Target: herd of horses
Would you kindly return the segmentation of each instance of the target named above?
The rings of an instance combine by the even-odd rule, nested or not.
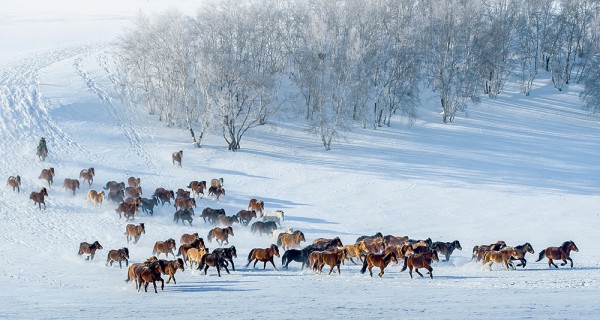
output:
[[[419,276],[425,277],[418,269],[425,269],[433,280],[433,262],[439,262],[441,255],[447,263],[455,250],[463,250],[458,239],[451,242],[434,242],[430,240],[413,240],[406,236],[384,235],[380,233],[370,236],[359,236],[354,243],[344,245],[339,237],[314,239],[312,243],[303,247],[301,242],[307,242],[303,231],[280,227],[286,216],[282,210],[266,211],[263,200],[252,198],[247,207],[230,216],[226,215],[225,210],[206,207],[201,212],[204,223],[212,225],[206,237],[209,244],[214,238],[219,247],[210,251],[198,233],[182,234],[178,249],[175,239],[171,238],[155,243],[150,257],[145,262],[129,264],[129,248],[125,247],[110,250],[107,255],[106,266],[112,266],[116,261],[121,269],[123,261],[128,269],[128,281],[135,281],[137,290],[146,289],[152,282],[156,293],[158,281],[164,289],[163,275],[169,275],[168,283],[172,280],[176,284],[174,275],[177,270],[185,271],[185,266],[206,272],[211,267],[215,268],[220,278],[222,269],[229,273],[229,266],[235,272],[234,258],[238,257],[235,246],[224,247],[234,235],[234,225],[238,223],[242,227],[249,227],[251,233],[258,236],[268,235],[277,241],[266,248],[252,248],[248,254],[246,268],[261,261],[265,270],[269,262],[276,271],[275,257],[280,258],[282,267],[286,270],[291,262],[301,263],[301,270],[306,268],[320,274],[325,267],[329,267],[328,275],[336,271],[341,275],[341,265],[350,262],[354,264],[360,263],[360,273],[373,276],[373,268],[379,269],[378,277],[382,277],[387,266],[393,263],[403,265],[400,272],[407,270],[412,279],[414,270]],[[151,198],[142,198],[141,178],[131,177],[126,182],[108,181],[101,191],[91,190],[95,174],[95,168],[81,169],[78,179],[65,178],[63,187],[74,195],[80,187],[79,179],[88,184],[89,188],[85,199],[94,202],[94,207],[102,206],[103,200],[107,199],[118,204],[115,212],[129,220],[134,220],[140,211],[152,216],[155,207],[166,203],[175,207],[174,222],[185,221],[191,226],[197,205],[196,197],[204,197],[207,181],[191,181],[187,187],[190,191],[179,189],[175,191],[157,187]],[[525,255],[535,253],[530,243],[509,247],[504,241],[474,246],[471,261],[479,262],[491,270],[494,263],[500,264],[507,270],[515,270],[517,266],[525,267],[527,263]],[[580,251],[573,241],[566,241],[561,246],[549,247],[539,252],[538,261],[547,258],[549,267],[559,268],[554,261],[561,260],[561,266],[574,265],[569,253]],[[136,245],[146,230],[145,223],[131,224],[125,226],[126,243]],[[78,255],[88,255],[85,260],[93,260],[97,250],[104,249],[98,241],[80,243]],[[218,202],[220,197],[225,194],[223,178],[211,180],[208,194],[214,196]],[[48,189],[44,187],[38,192],[32,192],[29,197],[37,207],[46,209],[45,199],[48,195]],[[41,170],[39,178],[47,181],[48,188],[52,187],[55,174],[54,167]],[[21,188],[21,177],[16,175],[8,177],[7,186],[20,194]],[[172,154],[173,164],[181,166],[183,150]],[[162,253],[166,259],[158,259]],[[516,266],[512,261],[520,261]],[[168,260],[170,254],[174,260]]]

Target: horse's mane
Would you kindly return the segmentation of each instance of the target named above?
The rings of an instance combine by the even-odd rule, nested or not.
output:
[[[568,247],[572,244],[574,244],[574,242],[570,240],[565,242],[561,245],[561,248],[563,251],[567,251]]]

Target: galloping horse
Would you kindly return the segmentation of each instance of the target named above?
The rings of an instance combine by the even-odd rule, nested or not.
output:
[[[363,260],[362,255],[365,254],[365,255],[369,253],[369,252],[366,246],[366,242],[363,240],[360,241],[352,245],[346,245],[342,248],[345,248],[348,252],[348,257],[350,261],[356,265],[356,262],[351,258],[355,257],[358,258],[361,263],[363,263]]]
[[[206,224],[207,219],[209,223],[214,224],[214,222],[218,216],[222,214],[225,215],[225,211],[223,208],[219,209],[215,209],[208,207],[204,209],[203,210],[201,216]]]
[[[235,223],[239,223],[239,221],[238,217],[234,215],[234,216],[219,215],[216,220],[216,224],[219,226],[230,227]]]
[[[140,223],[139,225],[129,224],[126,226],[126,230],[125,233],[127,240],[127,244],[132,239],[134,240],[134,244],[136,244],[141,236],[142,233],[146,234],[145,233],[145,228],[144,223]]]
[[[44,198],[48,196],[48,193],[45,187],[44,186],[41,190],[40,188],[40,192],[31,192],[30,197],[30,199],[34,201],[34,205],[37,204],[38,204],[40,211],[41,209],[41,204],[44,204],[44,209],[46,209],[46,206]]]
[[[93,260],[96,250],[100,249],[104,249],[103,248],[98,241],[93,242],[95,243],[90,244],[86,242],[81,242],[79,248],[78,255],[86,254],[90,254],[90,256],[86,257],[86,260]]]
[[[225,189],[221,187],[210,187],[208,193],[208,195],[214,195],[216,198],[217,202],[220,202],[220,197],[221,195],[225,195]]]
[[[175,254],[174,251],[176,247],[176,244],[174,239],[170,238],[165,241],[157,241],[155,244],[153,248],[152,254],[157,256],[158,257],[161,253],[165,253],[165,254],[168,259],[168,254],[171,253],[175,258]]]
[[[178,166],[180,167],[182,166],[181,163],[183,155],[183,151],[181,150],[177,152],[174,152],[172,155],[172,161],[174,165],[177,161]]]
[[[290,234],[287,233],[283,233],[279,234],[277,241],[277,246],[281,246],[282,250],[299,247],[300,243],[300,242],[305,241],[305,237],[301,230],[297,230]]]
[[[240,210],[236,215],[242,225],[247,226],[252,219],[257,217],[256,213],[254,210],[248,211],[250,210]]]
[[[189,198],[179,197],[175,199],[175,204],[174,204],[176,211],[178,208],[183,209],[188,209],[193,207],[196,208],[196,202],[194,198]]]
[[[186,262],[187,264],[188,258],[188,254],[189,250],[194,249],[202,249],[206,247],[202,238],[198,238],[198,239],[188,244],[181,244],[178,250],[177,256],[182,256],[185,263]]]
[[[229,235],[234,236],[233,229],[232,227],[220,228],[217,227],[212,229],[208,232],[207,238],[209,242],[212,242],[212,239],[215,238],[219,244],[219,245],[223,245],[226,241],[228,245],[229,244],[228,239]]]
[[[498,251],[505,247],[506,247],[506,245],[505,241],[497,241],[496,243],[488,245],[482,245],[474,246],[472,252],[472,259],[470,260],[476,259],[476,261],[480,261],[484,256],[487,251]]]
[[[49,186],[50,188],[53,182],[53,178],[55,174],[54,168],[53,167],[49,167],[51,168],[41,170],[41,173],[38,178],[41,179],[47,180]]]
[[[95,175],[95,170],[93,167],[89,167],[91,168],[81,170],[80,173],[79,178],[84,180],[83,181],[88,181],[88,183],[90,187],[93,182],[93,178]]]
[[[135,215],[138,213],[138,206],[141,205],[141,200],[139,197],[132,200],[134,201],[130,203],[124,202],[122,202],[115,211],[119,214],[119,219],[121,218],[121,214],[123,213],[123,217],[124,215],[127,221],[131,217],[133,221]]]
[[[433,278],[432,271],[433,270],[431,266],[432,261],[439,261],[438,255],[436,250],[432,250],[426,253],[414,254],[406,256],[404,260],[404,266],[401,271],[401,272],[405,271],[408,266],[409,270],[409,274],[412,279],[412,273],[413,269],[422,277],[424,276],[419,272],[418,268],[423,268],[427,269],[431,279]]]
[[[162,268],[162,274],[165,275],[169,275],[169,280],[168,278],[167,282],[168,284],[172,278],[174,282],[174,284],[176,284],[176,280],[174,276],[177,270],[181,270],[183,273],[185,270],[184,265],[184,261],[180,258],[179,258],[175,260],[159,260],[159,263],[163,264],[162,265],[161,270]]]
[[[90,200],[94,203],[94,207],[98,206],[97,205],[101,206],[104,198],[105,198],[105,194],[104,191],[98,192],[95,190],[88,190],[87,197],[86,195],[86,200]]]
[[[201,193],[204,197],[204,193],[203,190],[206,189],[206,181],[191,181],[189,185],[186,187],[191,189],[195,197],[199,196]]]
[[[379,278],[384,274],[384,270],[390,262],[394,262],[398,264],[397,256],[395,252],[391,252],[386,254],[375,253],[371,253],[367,254],[364,260],[362,268],[360,271],[363,275],[368,267],[370,276],[373,277],[372,268],[376,266],[380,269]]]
[[[275,222],[271,221],[264,222],[260,221],[255,221],[251,226],[251,231],[254,235],[257,231],[261,237],[263,233],[268,235],[272,233],[273,231],[277,229],[277,226]]]
[[[193,220],[192,215],[194,215],[194,211],[192,207],[187,209],[181,209],[175,212],[173,222],[174,220],[177,224],[180,219],[181,219],[183,225],[185,221],[189,221],[188,222],[191,227]]]
[[[318,255],[318,259],[314,263],[312,267],[314,269],[318,268],[318,272],[321,273],[323,268],[326,264],[330,266],[330,270],[328,274],[329,276],[333,271],[334,267],[337,267],[338,273],[340,276],[341,274],[340,266],[343,261],[347,259],[347,250],[342,248],[343,249],[335,249],[330,251],[330,250],[323,251]],[[314,253],[318,251],[312,252]]]
[[[501,263],[506,269],[510,271],[509,266],[514,270],[516,268],[510,259],[517,255],[513,247],[506,247],[498,251],[488,251],[485,253],[482,265],[485,265],[489,263],[489,268],[490,272],[492,269],[491,267],[493,263]]]
[[[157,293],[156,281],[161,281],[161,290],[164,290],[164,281],[161,276],[161,268],[159,262],[154,262],[147,266],[143,265],[137,270],[136,275],[137,282],[139,283],[138,292],[139,292],[143,284],[146,292],[147,292],[147,288],[150,282],[152,282],[154,286],[155,293]]]
[[[432,249],[436,250],[441,254],[445,256],[445,261],[448,262],[449,260],[450,255],[452,254],[455,249],[462,250],[462,248],[459,241],[457,240],[452,241],[454,242],[434,242],[432,245]]]
[[[235,247],[236,246],[232,246],[228,248],[217,248],[213,250],[213,253],[217,253],[226,260],[230,262],[232,266],[232,270],[235,271],[235,266],[233,260],[233,258],[237,258],[237,251]]]
[[[248,208],[249,211],[254,211],[260,214],[260,217],[264,216],[263,215],[264,207],[264,203],[262,200],[258,200],[253,198],[249,201]]]
[[[553,266],[558,267],[553,261],[553,259],[558,259],[562,260],[561,267],[567,264],[568,259],[571,263],[571,269],[573,266],[573,262],[570,256],[570,251],[580,252],[579,250],[573,241],[566,241],[559,247],[549,247],[541,251],[539,255],[539,259],[535,262],[541,261],[544,257],[544,256],[548,258],[548,263],[549,267]]]
[[[72,190],[73,194],[74,196],[75,194],[75,190],[80,188],[80,184],[79,180],[75,179],[73,179],[65,178],[64,180],[63,187],[67,190]]]
[[[204,248],[205,247],[199,248],[194,248],[189,248],[184,255],[185,259],[184,261],[189,262],[189,267],[192,268],[195,261],[199,267],[201,259],[204,255],[208,253],[208,249]]]
[[[14,176],[9,176],[8,180],[7,181],[7,186],[11,186],[13,190],[14,193],[16,187],[17,190],[19,194],[20,193],[21,179],[22,178],[18,175]]]
[[[227,267],[227,263],[224,258],[218,252],[214,252],[205,254],[201,259],[198,270],[204,269],[205,276],[209,267],[212,266],[216,268],[218,273],[219,278],[221,276],[220,269],[222,266],[226,271],[229,275],[230,273]]]
[[[333,246],[342,247],[343,245],[339,237],[336,237],[332,239],[322,238],[318,238],[313,240],[313,244],[319,246]]]
[[[276,271],[277,269],[273,260],[274,256],[280,257],[279,251],[277,245],[273,244],[267,248],[255,248],[251,250],[248,256],[248,262],[246,266],[247,268],[253,260],[254,262],[253,268],[255,268],[258,261],[264,262],[263,270],[266,268],[266,263],[270,261]]]
[[[516,255],[517,256],[511,257],[511,261],[514,260],[520,260],[521,263],[517,264],[517,266],[521,266],[524,268],[526,264],[527,260],[525,258],[525,254],[528,253],[534,254],[535,252],[530,243],[525,243],[525,244],[517,246],[514,247]]]
[[[119,263],[119,267],[122,268],[122,261],[125,261],[127,268],[128,264],[129,256],[129,252],[128,248],[124,247],[124,248],[114,250],[110,250],[107,256],[106,266],[108,266],[110,261],[110,266],[112,266],[113,262],[118,261]]]
[[[199,239],[201,239],[199,236],[198,232],[191,234],[183,234],[180,238],[180,245],[189,244],[190,244]]]
[[[138,176],[138,178],[132,176],[128,178],[128,186],[131,187],[137,187],[141,185],[141,180]]]

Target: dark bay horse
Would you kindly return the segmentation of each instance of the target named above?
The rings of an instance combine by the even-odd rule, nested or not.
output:
[[[266,263],[270,261],[276,271],[277,269],[273,260],[274,256],[280,257],[279,251],[277,245],[273,244],[267,248],[255,248],[250,251],[248,255],[248,262],[246,266],[247,268],[253,260],[254,262],[254,269],[258,261],[264,262],[263,270],[266,268]]]
[[[516,266],[521,266],[524,268],[526,265],[527,260],[525,258],[525,254],[528,253],[534,254],[535,252],[533,248],[530,243],[524,243],[526,244],[515,246],[514,248],[516,255],[513,257],[511,257],[511,260],[518,260],[521,262]]]
[[[180,219],[184,225],[184,221],[189,221],[188,222],[190,226],[192,225],[194,212],[193,208],[189,208],[185,209],[181,209],[175,212],[174,215],[173,221],[177,223],[178,223]]]
[[[34,201],[34,205],[37,204],[38,204],[40,211],[41,209],[41,204],[44,204],[44,209],[46,209],[45,199],[43,198],[48,196],[48,193],[45,187],[41,189],[40,192],[31,192],[30,197],[30,199]]]
[[[229,244],[228,239],[229,235],[234,236],[233,228],[231,227],[221,228],[217,227],[212,229],[208,232],[207,238],[210,243],[214,237],[219,244],[219,245],[223,245],[226,241],[228,245]]]
[[[143,285],[146,293],[147,292],[147,288],[150,282],[152,281],[154,288],[156,294],[157,292],[156,280],[161,282],[161,290],[164,290],[164,281],[161,276],[162,269],[160,266],[159,262],[155,262],[148,265],[143,265],[138,268],[140,269],[135,270],[136,279],[139,284],[138,289],[138,293]]]
[[[88,254],[91,256],[86,257],[86,260],[93,260],[96,250],[103,249],[103,248],[98,241],[93,242],[95,243],[90,244],[86,242],[81,242],[79,248],[78,255]]]
[[[427,269],[431,279],[433,278],[432,271],[433,270],[431,266],[432,261],[439,261],[438,255],[436,250],[432,250],[426,253],[417,253],[410,255],[406,256],[404,260],[404,266],[401,271],[402,273],[408,266],[410,278],[413,278],[412,273],[413,269],[422,277],[424,276],[419,272],[418,268],[423,268]]]
[[[248,226],[250,221],[254,218],[257,218],[256,211],[252,210],[251,211],[247,210],[240,210],[236,215],[238,218],[240,223],[245,226]]]
[[[51,168],[41,170],[41,173],[38,178],[41,179],[47,180],[49,186],[50,188],[53,183],[53,178],[55,175],[55,171],[53,167],[49,167]]]
[[[451,255],[455,249],[462,250],[462,248],[459,241],[457,240],[452,241],[454,242],[434,242],[431,247],[439,253],[445,256],[445,262],[449,261],[450,254]]]
[[[7,186],[13,187],[12,188],[13,192],[14,192],[16,188],[19,194],[20,193],[21,179],[22,178],[18,175],[14,176],[9,176],[8,180],[7,181]]]
[[[391,252],[386,254],[378,253],[370,253],[366,255],[363,264],[361,271],[360,269],[361,274],[365,274],[367,267],[369,270],[370,276],[373,277],[372,268],[377,266],[380,270],[379,276],[380,278],[384,274],[384,270],[390,262],[394,262],[398,264],[397,256],[395,252]]]
[[[95,170],[93,167],[89,167],[91,168],[81,170],[80,173],[79,178],[84,180],[83,181],[88,181],[88,183],[90,187],[93,182],[93,178],[95,175]]]
[[[192,190],[194,197],[198,197],[201,193],[203,197],[204,195],[204,189],[206,189],[206,181],[191,181],[187,188],[189,188]]]
[[[129,256],[129,252],[128,248],[125,247],[120,249],[110,250],[107,256],[106,266],[109,266],[109,262],[111,267],[113,263],[113,262],[118,261],[119,263],[119,267],[122,268],[122,261],[125,261],[127,268],[128,264]]]
[[[225,195],[225,189],[221,187],[210,187],[208,191],[208,195],[214,195],[216,198],[217,202],[220,202],[220,197],[221,195]]]
[[[175,258],[175,254],[174,251],[176,248],[176,244],[174,239],[170,238],[164,241],[157,241],[154,246],[153,249],[152,254],[157,256],[157,257],[161,254],[159,253],[164,253],[168,259],[168,254],[171,253]]]
[[[549,267],[553,266],[558,267],[553,261],[553,259],[562,260],[561,266],[565,266],[568,260],[570,261],[571,269],[573,266],[573,262],[569,255],[571,251],[579,252],[579,250],[573,241],[566,241],[559,247],[549,247],[543,250],[539,254],[539,259],[535,262],[541,261],[544,257],[548,258],[548,263]]]
[[[209,267],[211,266],[216,268],[218,273],[219,278],[221,276],[220,269],[224,267],[226,271],[229,275],[230,273],[227,267],[227,263],[224,257],[217,252],[208,253],[203,255],[200,261],[199,265],[198,270],[204,269],[205,276]]]

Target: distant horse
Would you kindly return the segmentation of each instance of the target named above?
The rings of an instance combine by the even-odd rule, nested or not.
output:
[[[260,214],[259,215],[261,218],[263,215],[264,208],[264,204],[263,200],[258,200],[254,198],[252,198],[249,202],[248,206],[248,210],[250,211],[254,211]]]
[[[47,180],[49,186],[50,188],[53,183],[53,178],[55,174],[54,168],[53,167],[49,167],[51,168],[41,170],[41,173],[38,178],[41,179]]]
[[[268,235],[273,233],[272,232],[277,229],[277,226],[275,222],[271,221],[264,222],[260,221],[255,221],[251,226],[251,230],[252,234],[256,234],[257,231],[261,237],[263,233]]]
[[[221,208],[222,209],[214,209],[212,208],[208,207],[204,209],[203,210],[201,216],[206,224],[207,219],[209,223],[214,224],[214,222],[219,215],[225,215],[225,210]]]
[[[206,181],[191,181],[187,187],[191,189],[195,197],[199,196],[201,193],[203,197],[204,195],[204,189],[206,189]]]
[[[125,183],[123,182],[122,182],[111,181],[107,182],[105,187],[102,188],[105,190],[110,190],[110,192],[116,192],[121,190],[125,190]]]
[[[119,267],[122,268],[122,261],[125,261],[127,268],[128,264],[129,256],[129,252],[128,248],[125,247],[123,248],[109,251],[107,256],[107,260],[105,265],[108,266],[110,265],[112,267],[113,262],[118,261],[119,263]]]
[[[445,262],[449,261],[449,258],[455,249],[462,250],[462,248],[459,241],[457,240],[452,241],[454,242],[434,242],[432,245],[432,249],[436,250],[441,254],[445,256]]]
[[[16,187],[17,190],[19,194],[20,193],[21,179],[22,178],[18,175],[14,176],[9,176],[7,182],[7,186],[11,186],[14,193]]]
[[[152,254],[157,256],[157,257],[161,254],[159,253],[164,253],[168,259],[168,254],[171,253],[175,258],[175,254],[174,251],[176,248],[176,244],[174,239],[170,238],[165,241],[157,241],[154,246],[153,249]]]
[[[558,259],[562,260],[561,266],[565,266],[567,264],[567,260],[569,260],[571,264],[571,269],[573,266],[573,262],[570,256],[570,251],[580,252],[579,250],[573,241],[566,241],[559,247],[549,247],[543,250],[539,254],[539,259],[535,262],[541,261],[544,257],[548,258],[548,263],[549,267],[553,266],[558,267],[553,261],[553,259]]]
[[[125,233],[127,240],[127,244],[132,239],[134,240],[133,244],[136,244],[141,236],[142,233],[145,234],[145,228],[144,223],[140,223],[139,225],[129,224],[126,226],[126,230]]]
[[[305,237],[302,231],[298,230],[297,230],[290,234],[286,233],[282,233],[278,236],[277,245],[281,246],[282,250],[284,250],[298,247],[300,246],[300,242],[305,241]]]
[[[113,202],[119,203],[123,202],[124,198],[124,190],[119,190],[115,191],[109,191],[108,195],[107,196],[108,199]]]
[[[423,268],[427,269],[431,279],[433,278],[432,271],[433,270],[431,266],[432,261],[439,261],[438,255],[436,250],[432,250],[426,253],[418,253],[406,256],[404,260],[404,266],[401,271],[402,273],[408,266],[410,278],[413,278],[412,275],[413,268],[422,278],[424,276],[419,272],[418,268]]]
[[[141,184],[141,180],[138,176],[138,178],[132,176],[128,178],[128,186],[131,187],[139,187]]]
[[[211,252],[213,253],[208,253],[202,256],[198,269],[199,270],[204,269],[204,273],[206,276],[207,271],[210,266],[217,268],[218,275],[220,278],[221,274],[220,270],[222,266],[226,271],[229,275],[230,273],[227,267],[227,263],[224,257],[217,252]]]
[[[525,258],[525,254],[528,253],[534,254],[535,252],[533,248],[530,243],[524,243],[526,244],[515,246],[514,248],[516,255],[513,257],[511,257],[511,260],[518,260],[521,262],[516,266],[521,266],[524,268],[526,265],[527,260]]]
[[[240,210],[236,215],[238,218],[240,223],[245,226],[248,226],[249,222],[253,219],[251,218],[257,218],[256,213],[254,210],[248,211],[250,210]]]
[[[206,247],[202,238],[198,238],[198,239],[188,244],[181,244],[178,250],[177,255],[178,256],[182,256],[183,260],[187,263],[188,259],[188,254],[189,250],[194,249],[201,249]]]
[[[183,154],[183,150],[179,150],[181,151],[175,152],[172,155],[172,161],[174,165],[177,161],[177,163],[179,167],[183,166],[181,165]]]
[[[138,213],[138,207],[141,203],[141,201],[139,197],[134,199],[131,203],[123,202],[121,203],[115,211],[119,214],[119,219],[121,218],[121,214],[123,214],[128,221],[131,216],[132,220],[133,220],[135,215]]]
[[[289,227],[287,228],[281,229],[277,229],[273,231],[273,237],[274,239],[278,239],[279,235],[283,233],[292,233],[294,231],[293,228]]]
[[[142,190],[141,186],[131,187],[127,186],[129,187],[125,187],[124,191],[126,196],[134,198],[139,197],[142,195]]]
[[[253,268],[255,268],[258,261],[264,262],[263,270],[264,268],[265,270],[267,262],[271,262],[276,271],[277,269],[273,260],[274,256],[280,257],[278,248],[275,244],[271,244],[271,246],[267,248],[255,248],[250,251],[248,257],[248,262],[246,266],[247,268],[253,260],[254,262]]]
[[[162,268],[162,274],[165,275],[169,275],[169,280],[168,278],[167,283],[169,283],[171,279],[175,282],[173,283],[176,284],[176,280],[174,276],[177,270],[181,270],[183,273],[185,270],[184,265],[184,261],[180,258],[173,260],[159,260],[159,261],[162,265],[161,270]]]
[[[313,240],[313,244],[315,245],[322,246],[329,246],[342,247],[343,245],[339,237],[336,237],[332,239],[324,238],[318,238]]]
[[[180,238],[180,245],[189,244],[190,244],[199,239],[202,239],[198,236],[200,235],[196,232],[192,234],[185,234],[184,232]]]
[[[75,179],[73,179],[65,178],[64,180],[63,187],[67,190],[72,190],[73,194],[74,196],[75,194],[75,190],[80,188],[80,184],[79,180]]]
[[[103,249],[103,248],[98,241],[93,242],[95,243],[90,244],[86,242],[81,242],[79,248],[78,255],[88,254],[91,256],[86,257],[86,260],[93,260],[96,250]]]
[[[363,260],[362,256],[368,254],[369,252],[367,248],[366,243],[364,240],[362,240],[352,245],[346,245],[342,247],[347,250],[348,254],[347,255],[349,259],[352,263],[356,264],[352,258],[355,257],[363,264]]]
[[[364,260],[362,268],[360,271],[363,275],[368,267],[370,276],[373,277],[372,268],[377,266],[380,270],[379,276],[380,278],[384,274],[384,270],[390,262],[394,262],[398,264],[397,256],[395,252],[391,252],[386,254],[375,253],[371,253],[367,254]]]
[[[399,236],[387,235],[383,237],[387,244],[387,246],[396,246],[400,245],[400,246],[404,244],[409,240],[408,236]]]
[[[191,207],[187,209],[181,209],[175,212],[173,222],[174,220],[177,224],[180,219],[181,219],[183,225],[185,221],[189,221],[188,222],[191,227],[193,220],[192,215],[194,215],[194,211]]]
[[[377,232],[375,235],[371,236],[369,236],[363,235],[357,238],[355,243],[357,243],[361,241],[366,239],[370,239],[383,238],[383,236],[381,232]]]
[[[46,147],[41,147],[43,148],[38,148],[36,154],[39,158],[41,161],[45,161],[46,156],[47,158],[48,151]]]
[[[181,209],[185,209],[192,208],[192,207],[196,208],[196,202],[194,198],[187,198],[179,197],[175,199],[175,204],[174,204],[176,211],[179,207]]]
[[[187,191],[179,187],[175,193],[175,194],[177,198],[183,198],[188,199],[186,198],[191,198],[191,192],[189,191]]]
[[[211,179],[211,187],[216,187],[218,188],[223,187],[224,183],[223,177],[218,179]]]
[[[235,223],[239,223],[239,221],[238,217],[234,215],[234,216],[219,215],[216,219],[216,225],[226,227],[230,227]]]
[[[34,201],[34,205],[37,204],[38,204],[40,211],[41,209],[41,204],[44,204],[44,209],[46,209],[46,206],[44,198],[48,196],[48,193],[45,187],[41,189],[40,188],[40,192],[31,192],[30,197],[30,199]]]
[[[195,262],[199,267],[201,259],[204,255],[208,253],[208,249],[204,248],[205,247],[199,248],[194,248],[196,247],[192,248],[189,248],[184,256],[189,263],[189,267],[193,269],[194,263]]]
[[[228,237],[230,236],[234,236],[233,228],[231,227],[221,228],[217,227],[212,229],[208,232],[207,238],[210,243],[214,237],[219,244],[219,245],[223,245],[226,241],[228,245],[229,244]]]
[[[484,256],[482,265],[486,266],[485,265],[489,263],[489,269],[491,272],[493,263],[501,263],[506,269],[510,271],[509,266],[514,270],[516,268],[510,259],[516,256],[515,248],[510,247],[506,247],[498,251],[493,251],[491,250],[486,252]]]
[[[209,188],[208,195],[213,195],[215,196],[217,201],[220,202],[220,197],[221,195],[225,195],[225,189],[221,187],[212,187],[212,186]]]
[[[104,198],[105,198],[105,194],[104,191],[99,192],[99,193],[95,190],[88,190],[86,198],[86,200],[90,200],[94,203],[94,207],[99,206],[101,206]]]
[[[234,245],[228,248],[217,248],[213,250],[213,253],[217,253],[232,265],[232,270],[235,271],[235,267],[234,263],[233,258],[237,258],[237,251]]]
[[[93,182],[93,178],[95,175],[95,170],[93,167],[89,167],[91,168],[81,170],[80,173],[79,178],[84,180],[83,181],[88,181],[88,183],[90,187]]]

